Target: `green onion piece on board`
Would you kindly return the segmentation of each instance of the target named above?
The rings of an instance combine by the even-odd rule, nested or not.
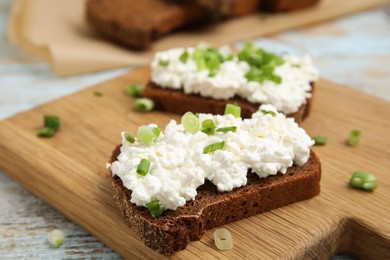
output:
[[[146,204],[147,209],[148,209],[151,216],[151,217],[155,218],[159,216],[163,213],[164,209],[161,205],[160,206],[159,200],[153,200],[147,203]]]
[[[150,161],[144,158],[140,161],[140,162],[137,168],[137,173],[140,175],[144,176],[148,173],[150,165]]]
[[[136,111],[143,112],[147,112],[151,111],[154,107],[154,101],[148,98],[136,98],[134,102],[134,107]]]
[[[207,134],[207,135],[211,135],[214,134],[216,127],[216,126],[213,120],[211,119],[207,119],[202,122],[202,127],[201,131]]]
[[[41,128],[38,132],[38,136],[43,137],[50,137],[54,135],[55,134],[55,130],[53,128],[45,127],[43,128]]]
[[[209,145],[205,147],[204,146],[203,153],[203,154],[212,153],[216,151],[217,150],[221,150],[223,149],[225,145],[225,141],[221,141],[221,142],[214,143]]]
[[[144,125],[139,127],[137,133],[137,137],[139,141],[145,144],[150,144],[157,140],[157,139],[160,134],[161,130],[157,129],[156,127],[148,126]]]
[[[350,133],[350,134],[347,141],[348,145],[353,147],[358,146],[360,142],[361,132],[362,131],[356,130],[352,130]]]
[[[217,132],[221,132],[226,133],[232,131],[230,132],[235,132],[237,131],[237,127],[235,126],[228,126],[230,127],[225,127],[217,128],[216,130]]]
[[[349,183],[351,187],[368,191],[372,191],[376,189],[378,186],[378,182],[375,176],[372,174],[368,172],[362,171],[358,171],[354,172],[351,178]]]
[[[130,143],[134,143],[135,141],[134,135],[129,132],[125,132],[124,135],[125,139]]]
[[[44,127],[39,130],[37,135],[40,137],[52,137],[60,128],[60,120],[58,116],[52,115],[44,115],[43,117],[44,123]]]
[[[237,118],[241,117],[241,108],[239,106],[232,104],[227,104],[225,108],[225,112],[224,113],[225,115],[230,114],[234,115],[233,116]]]
[[[44,115],[44,127],[51,128],[55,131],[58,131],[60,127],[60,120],[58,116],[52,115]]]
[[[186,63],[189,57],[189,52],[188,54],[187,50],[183,52],[179,58],[182,63]]]
[[[274,117],[275,115],[276,117],[276,113],[272,111],[268,110],[261,110],[261,112],[265,115],[269,114]]]
[[[129,96],[141,97],[143,96],[144,86],[140,85],[142,84],[133,83],[129,85],[128,86],[126,90],[126,94]]]
[[[170,63],[169,60],[159,60],[159,65],[163,67],[165,67],[169,66]]]
[[[197,116],[195,115],[191,112],[186,112],[181,118],[181,123],[185,129],[186,132],[193,134],[197,132],[200,128],[200,122]]]
[[[98,97],[104,96],[103,95],[103,93],[99,91],[94,91],[94,95]]]
[[[325,136],[316,136],[312,138],[317,146],[325,145],[327,142],[327,137]]]

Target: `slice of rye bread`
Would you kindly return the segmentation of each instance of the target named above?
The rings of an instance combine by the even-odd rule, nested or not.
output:
[[[248,171],[248,181],[246,186],[237,188],[230,192],[218,192],[215,185],[208,181],[197,189],[197,195],[195,200],[189,201],[183,206],[174,211],[166,210],[159,218],[152,218],[145,207],[140,207],[130,202],[131,196],[131,191],[124,187],[120,178],[115,175],[112,179],[114,194],[114,201],[129,224],[141,238],[145,245],[162,254],[171,255],[176,251],[185,249],[190,241],[199,240],[207,229],[211,229],[238,220],[314,197],[320,193],[321,165],[320,161],[312,150],[306,164],[300,167],[296,166],[290,167],[286,174],[279,174],[261,179],[255,174]],[[111,162],[115,161],[121,151],[118,145],[112,154]]]
[[[179,4],[172,1],[166,0],[88,0],[86,4],[86,18],[91,27],[107,38],[115,42],[130,48],[137,49],[145,49],[149,47],[151,43],[172,31],[194,22],[203,20],[208,17],[208,12],[196,3],[185,3]]]
[[[260,10],[261,0],[195,0],[201,5],[213,12],[219,13],[224,16],[236,16],[243,15],[255,12]]]
[[[241,114],[242,118],[250,118],[258,109],[261,104],[251,103],[241,98],[237,97],[227,100],[218,100],[211,98],[204,97],[194,94],[186,94],[181,90],[176,90],[163,88],[150,81],[146,85],[144,91],[144,96],[153,100],[155,104],[156,109],[178,114],[183,114],[189,111],[200,113],[223,114],[227,103],[235,103],[241,107]],[[296,112],[286,115],[289,117],[294,118],[297,123],[300,123],[309,116],[315,87],[314,88],[315,83],[311,82],[312,89],[311,91],[312,97],[306,100],[306,103],[301,106]]]
[[[295,10],[305,8],[316,4],[321,0],[268,0],[262,0],[262,9],[266,11],[275,12],[279,12]]]

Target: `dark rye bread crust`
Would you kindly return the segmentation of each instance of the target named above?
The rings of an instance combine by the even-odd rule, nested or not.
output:
[[[88,0],[86,4],[86,18],[91,27],[99,33],[109,39],[124,46],[135,49],[145,49],[149,47],[151,43],[172,31],[194,22],[203,20],[208,17],[208,12],[196,3],[185,3],[179,4],[172,1],[166,0]]]
[[[235,103],[241,107],[241,116],[244,118],[250,118],[254,112],[256,112],[261,104],[257,104],[251,103],[241,98],[237,97],[227,100],[218,100],[193,94],[186,94],[181,90],[176,90],[163,88],[150,81],[149,81],[145,87],[144,92],[144,96],[153,100],[155,104],[156,109],[178,114],[183,114],[189,111],[201,113],[223,114],[227,103]],[[311,82],[312,89],[311,91],[312,97],[306,100],[306,104],[302,105],[297,112],[289,114],[287,116],[295,119],[298,124],[300,123],[309,116],[315,87],[314,86],[314,82]]]
[[[224,16],[234,16],[243,15],[255,12],[260,10],[261,0],[195,0],[201,5],[213,12],[215,12]]]
[[[159,218],[152,218],[146,208],[137,206],[130,202],[131,191],[124,187],[120,178],[114,176],[112,180],[114,191],[114,201],[129,224],[141,238],[145,245],[162,254],[171,255],[176,251],[185,249],[190,241],[199,240],[207,229],[214,228],[235,221],[314,197],[320,193],[321,164],[315,153],[311,150],[310,157],[305,165],[301,167],[294,166],[288,169],[287,173],[261,179],[254,173],[248,172],[248,184],[243,187],[237,188],[230,192],[219,193],[212,183],[208,181],[197,189],[197,195],[195,201],[188,201],[184,206],[179,208],[175,211],[167,210]],[[118,145],[112,154],[111,162],[115,161],[121,151]]]
[[[295,10],[305,8],[316,4],[321,0],[262,0],[262,9],[266,11],[275,12],[279,12]]]

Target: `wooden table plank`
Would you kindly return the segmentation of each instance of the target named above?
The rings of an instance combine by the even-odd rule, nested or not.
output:
[[[390,24],[385,13],[378,9],[362,13],[331,22],[296,30],[266,38],[256,39],[256,43],[266,46],[294,52],[309,52],[313,57],[323,76],[373,95],[389,100],[388,86],[390,71],[389,62],[390,38],[388,33]],[[120,257],[84,230],[3,173],[0,173],[0,204],[3,209],[0,214],[0,258],[27,258],[31,259],[54,258],[60,259],[67,258],[83,258],[88,257],[100,259],[115,259]],[[31,108],[57,98],[85,88],[92,84],[123,73],[127,69],[101,73],[89,74],[73,77],[56,78],[48,65],[43,63],[40,59],[29,55],[21,51],[7,42],[5,32],[10,7],[13,0],[0,0],[0,119]],[[66,237],[66,243],[59,249],[50,249],[46,241],[47,232],[54,227],[64,229]],[[331,171],[341,165],[337,164],[326,168]],[[320,128],[312,134],[321,133]],[[194,254],[200,253],[193,249]]]

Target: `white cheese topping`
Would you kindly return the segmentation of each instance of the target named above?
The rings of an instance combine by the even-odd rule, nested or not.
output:
[[[208,69],[198,71],[197,65],[192,56],[195,50],[194,48],[177,48],[156,53],[151,63],[152,72],[151,81],[164,88],[181,89],[187,94],[199,94],[202,96],[225,100],[238,96],[247,100],[252,103],[271,104],[283,113],[287,114],[297,112],[300,106],[306,103],[306,99],[311,97],[310,93],[311,89],[310,82],[318,81],[318,71],[313,65],[310,56],[297,57],[286,55],[282,55],[285,64],[275,67],[275,74],[281,77],[282,81],[280,85],[268,80],[261,83],[254,81],[249,81],[245,78],[245,74],[250,70],[249,64],[239,60],[236,56],[231,60],[222,62],[215,75],[211,77]],[[225,58],[232,53],[228,46],[224,46],[219,51]],[[187,62],[181,62],[180,57],[186,50],[189,55]],[[167,61],[170,63],[166,66],[160,66],[159,61]],[[205,46],[198,47],[196,48],[205,48]]]
[[[237,127],[237,132],[216,132],[210,136],[200,131],[194,134],[186,133],[184,127],[173,120],[168,124],[155,143],[146,145],[136,141],[132,144],[125,140],[123,132],[121,151],[116,161],[111,164],[111,173],[120,177],[125,187],[132,191],[131,202],[143,207],[149,202],[157,199],[164,208],[173,210],[184,205],[186,201],[195,199],[197,193],[196,189],[208,179],[217,186],[218,191],[230,191],[247,183],[247,172],[249,168],[261,178],[276,174],[280,172],[284,174],[294,163],[300,166],[306,163],[310,154],[310,148],[313,142],[303,129],[291,119],[280,113],[271,105],[262,105],[259,111],[254,114],[251,119],[236,118],[231,115],[223,115],[199,114],[199,120],[212,119],[217,128],[233,126]],[[143,158],[150,160],[149,172],[144,176],[137,174],[136,169]],[[208,145],[225,140],[225,147],[212,153],[203,154],[203,149]],[[273,111],[277,115],[264,114],[261,110]]]

